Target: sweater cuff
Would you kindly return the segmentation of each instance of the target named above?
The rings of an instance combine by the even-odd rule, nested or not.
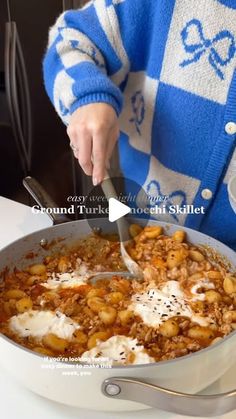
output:
[[[83,97],[77,100],[71,105],[70,110],[70,114],[71,114],[80,107],[93,103],[106,103],[112,106],[116,113],[119,118],[119,116],[122,110],[122,102],[116,100],[115,97],[109,94],[105,93],[93,93],[95,94],[90,94]]]

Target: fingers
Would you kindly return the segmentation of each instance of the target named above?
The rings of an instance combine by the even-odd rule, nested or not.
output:
[[[93,184],[96,185],[102,182],[104,178],[106,168],[110,158],[119,133],[118,120],[116,113],[112,107],[105,103],[92,103],[78,108],[71,116],[69,125],[67,131],[75,157],[77,158],[85,174],[92,176]]]
[[[86,175],[91,176],[93,171],[93,167],[91,159],[92,151],[92,141],[91,136],[88,134],[82,137],[79,143],[79,147],[78,158],[77,156],[80,165]]]
[[[112,129],[112,130],[109,136],[109,140],[107,145],[106,158],[106,167],[108,168],[110,167],[110,163],[109,163],[115,146],[119,136],[119,129],[117,128],[116,130]]]
[[[94,134],[93,139],[92,153],[93,159],[93,168],[92,179],[94,186],[95,186],[102,182],[104,178],[105,174],[106,164],[106,150],[108,138],[107,139],[108,133],[103,131],[102,136],[99,132],[99,134]]]
[[[115,145],[118,137],[118,130],[112,130],[108,132],[104,128],[102,131],[93,134],[86,131],[80,132],[73,130],[73,133],[69,130],[69,136],[72,144],[72,148],[75,156],[78,159],[79,163],[86,175],[91,176],[94,186],[102,182],[104,178],[106,168],[108,168],[110,159]]]
[[[67,128],[67,134],[70,140],[70,146],[73,152],[75,157],[78,158],[79,147],[78,143],[77,132],[76,127],[72,125],[69,125]]]
[[[111,157],[112,153],[118,137],[119,129],[113,129],[107,132],[103,128],[102,134],[94,135],[93,140],[92,152],[93,158],[93,183],[95,186],[103,181],[105,175],[105,171],[109,166],[109,161]]]
[[[71,142],[71,147],[73,151],[74,155],[78,160],[81,167],[85,173],[86,175],[91,176],[92,174],[93,167],[91,159],[92,149],[92,140],[91,136],[88,131],[80,127],[76,128],[77,127],[68,127],[68,128],[67,132]]]

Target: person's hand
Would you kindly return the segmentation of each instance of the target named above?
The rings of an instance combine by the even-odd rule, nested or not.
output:
[[[110,158],[114,147],[119,135],[119,131],[118,118],[113,107],[105,103],[94,103],[78,108],[71,116],[67,131],[74,154],[83,170],[87,175],[92,176],[93,184],[96,185],[103,181],[106,167],[108,167]]]

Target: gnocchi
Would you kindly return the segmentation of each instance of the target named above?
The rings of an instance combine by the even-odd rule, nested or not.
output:
[[[151,227],[145,227],[144,230],[144,236],[148,239],[155,239],[159,237],[162,233],[163,231],[162,227],[158,226],[156,227],[149,226]]]
[[[98,314],[102,322],[106,325],[111,325],[115,322],[117,314],[117,312],[115,308],[111,307],[105,307],[101,309]]]
[[[46,347],[53,350],[57,352],[63,352],[68,348],[69,344],[70,343],[66,340],[61,338],[54,334],[50,333],[43,337],[43,342]]]
[[[0,288],[0,332],[6,334],[9,338],[41,355],[81,357],[86,352],[95,349],[92,353],[103,356],[99,351],[109,347],[110,343],[100,344],[111,338],[130,342],[130,347],[123,349],[122,343],[114,362],[121,356],[123,365],[136,363],[136,350],[142,345],[142,353],[158,362],[189,354],[221,341],[227,335],[236,330],[236,275],[221,263],[217,265],[216,260],[212,261],[202,247],[189,243],[184,230],[178,229],[172,235],[165,234],[163,227],[158,225],[143,228],[136,224],[132,224],[129,231],[132,238],[127,245],[127,251],[139,265],[143,272],[143,280],[129,279],[118,274],[125,269],[120,253],[120,244],[114,236],[110,242],[107,235],[94,234],[79,241],[72,250],[50,253],[39,263],[33,263],[22,270],[13,267],[4,275],[4,282]],[[42,317],[46,319],[37,336],[32,326],[32,318],[40,318],[41,312],[45,312]],[[110,277],[104,276],[97,280],[90,280],[90,272],[118,272]],[[19,323],[25,325],[22,329],[13,326]]]
[[[105,299],[103,299],[99,297],[91,297],[93,298],[88,298],[87,303],[88,307],[93,311],[96,313],[99,313],[99,311],[105,308],[106,308],[106,304],[104,300]]]
[[[162,336],[169,338],[173,337],[178,335],[180,329],[178,324],[175,320],[171,319],[170,319],[161,324],[159,331],[160,332]]]
[[[172,269],[181,265],[182,262],[187,258],[188,254],[188,252],[184,249],[180,249],[182,250],[170,250],[168,253],[166,262],[169,269]]]
[[[200,262],[204,261],[205,259],[204,255],[199,251],[195,250],[190,250],[189,252],[189,256],[193,261]]]
[[[182,230],[178,230],[173,234],[172,238],[173,236],[173,240],[179,243],[180,243],[184,242],[186,237],[186,233]]]
[[[195,339],[213,339],[215,335],[213,330],[210,327],[194,326],[193,327],[189,329],[188,334],[189,337]]]
[[[46,266],[43,264],[36,264],[29,267],[29,273],[32,275],[42,275],[46,273]]]
[[[18,300],[23,298],[27,295],[26,294],[24,291],[17,289],[13,289],[6,291],[4,295],[4,298],[7,300],[13,299]]]
[[[19,313],[22,313],[28,310],[32,309],[33,305],[32,299],[28,297],[24,297],[16,302],[16,308]]]
[[[220,302],[222,298],[220,293],[214,290],[209,290],[205,292],[205,300],[209,303],[216,303]]]
[[[226,276],[225,280],[224,278],[223,286],[224,290],[228,295],[232,294],[236,292],[236,278],[235,278],[231,276]]]
[[[131,321],[134,315],[132,311],[128,310],[122,310],[118,312],[118,317],[122,325],[126,325],[127,324]]]

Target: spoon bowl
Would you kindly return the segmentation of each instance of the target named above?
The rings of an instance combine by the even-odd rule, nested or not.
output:
[[[135,277],[141,280],[143,279],[143,271],[135,261],[131,258],[126,249],[125,246],[127,243],[127,233],[129,230],[129,224],[125,218],[122,217],[116,220],[120,242],[121,255],[124,263],[131,275],[131,277]],[[110,198],[117,199],[117,193],[115,190],[114,186],[108,173],[106,171],[105,177],[101,185],[108,202]]]

